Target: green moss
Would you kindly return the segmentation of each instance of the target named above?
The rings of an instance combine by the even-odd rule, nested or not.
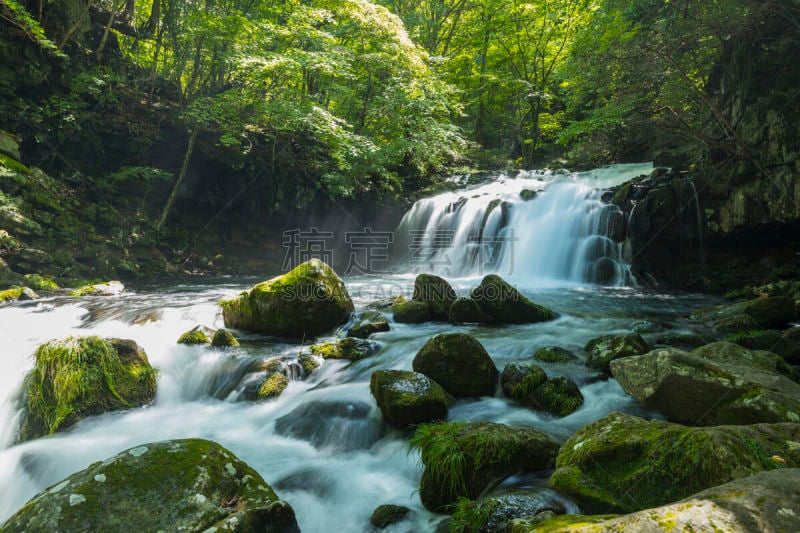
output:
[[[51,276],[43,276],[39,274],[26,274],[24,278],[26,285],[35,290],[55,290],[60,288]]]
[[[370,355],[374,352],[376,345],[366,340],[348,337],[337,341],[329,342],[312,345],[309,348],[312,353],[327,359],[345,359],[355,361],[362,359]]]
[[[18,286],[12,286],[11,288],[1,291],[0,292],[0,303],[11,301],[15,301],[19,299],[25,288]]]
[[[552,487],[573,499],[589,512],[631,512],[659,506],[685,498],[702,490],[776,466],[771,456],[778,455],[786,461],[787,466],[800,465],[800,452],[792,450],[788,443],[800,435],[800,426],[789,424],[746,426],[722,426],[706,428],[692,428],[660,421],[647,421],[628,415],[614,413],[581,429],[562,446],[557,461],[557,468],[550,480]]]
[[[600,527],[594,528],[590,526],[616,518],[618,515],[611,514],[590,516],[569,514],[571,515],[562,515],[555,517],[533,524],[531,530],[537,533],[566,533],[571,531],[575,531],[579,528],[586,533],[605,531],[605,529]]]
[[[543,384],[537,387],[524,398],[524,405],[540,409],[557,416],[566,416],[577,410],[583,403],[583,397],[578,387],[572,380],[562,377],[556,377],[549,380]]]
[[[219,347],[235,347],[240,345],[238,341],[233,334],[233,333],[226,329],[220,329],[215,332],[211,341],[212,346]]]
[[[388,321],[381,313],[374,311],[366,311],[360,316],[358,321],[346,332],[349,337],[363,338],[362,339],[368,338],[372,334],[382,332],[389,331],[390,327]]]
[[[108,340],[97,337],[70,337],[64,340],[51,341],[41,345],[34,354],[35,361],[34,368],[27,376],[25,381],[27,417],[21,433],[22,440],[49,434],[69,426],[86,416],[146,404],[154,398],[156,385],[156,371],[150,366],[144,353],[131,341]]]
[[[535,198],[536,198],[537,194],[536,191],[528,189],[522,189],[519,194],[520,198],[524,201],[529,201]]]
[[[483,531],[496,507],[497,507],[497,500],[490,499],[479,501],[473,501],[464,497],[459,497],[455,504],[452,519],[449,525],[449,533],[475,533]]]
[[[584,348],[588,355],[585,363],[587,367],[594,368],[609,373],[610,369],[609,366],[611,361],[619,358],[640,355],[649,352],[651,348],[647,342],[637,333],[633,333],[622,335],[606,335],[589,341]]]
[[[195,328],[182,334],[178,339],[176,343],[181,344],[194,345],[201,344],[209,344],[212,342],[205,333],[205,332],[199,329]]]
[[[272,373],[259,388],[257,394],[258,399],[262,400],[279,396],[285,389],[288,386],[289,382],[288,378],[282,373]]]
[[[484,323],[489,320],[478,304],[473,300],[469,298],[459,298],[450,306],[450,320],[455,323]]]
[[[315,369],[319,367],[320,363],[313,355],[307,354],[300,354],[298,357],[298,361],[302,368],[306,376],[310,375]]]

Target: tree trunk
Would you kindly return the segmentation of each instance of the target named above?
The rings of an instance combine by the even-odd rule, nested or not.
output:
[[[195,144],[199,132],[199,128],[196,128],[191,134],[181,169],[178,177],[168,198],[156,227],[157,232],[161,230],[169,214],[171,208],[177,196],[180,187],[187,173],[189,164]]]

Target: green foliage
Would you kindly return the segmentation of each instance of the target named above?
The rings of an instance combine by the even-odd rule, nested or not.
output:
[[[480,532],[485,525],[498,504],[498,500],[488,500],[477,502],[464,497],[459,497],[455,505],[455,509],[449,527],[449,532],[454,533],[475,533]]]
[[[16,0],[0,0],[0,15],[5,21],[9,22],[24,32],[26,36],[42,48],[56,56],[62,58],[68,57],[61,52],[57,46],[47,36],[45,31],[36,19],[25,9],[24,5]]]
[[[466,423],[453,422],[444,424],[423,424],[418,426],[409,443],[409,449],[419,448],[421,452],[421,462],[430,470],[431,476],[435,479],[451,493],[464,494],[468,493],[464,476],[469,456],[468,452],[461,447],[457,439],[459,435],[466,427]]]
[[[27,286],[35,290],[55,290],[59,288],[59,286],[51,276],[45,276],[38,274],[27,274],[23,277]]]

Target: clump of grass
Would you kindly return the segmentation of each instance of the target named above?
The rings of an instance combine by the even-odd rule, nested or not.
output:
[[[455,504],[451,522],[449,524],[449,533],[474,533],[482,531],[488,522],[491,516],[498,504],[497,500],[493,500],[473,501],[465,497],[459,497]]]
[[[38,274],[27,274],[23,277],[27,286],[35,290],[55,290],[59,289],[59,286],[52,277]]]
[[[0,291],[0,304],[8,301],[14,301],[18,300],[24,289],[18,286],[13,286],[8,289]]]
[[[466,423],[453,422],[451,423],[425,424],[419,425],[411,439],[409,445],[410,449],[419,448],[421,452],[421,461],[434,477],[451,493],[465,494],[468,492],[464,475],[468,459],[468,453],[459,445],[458,436],[466,428]]]

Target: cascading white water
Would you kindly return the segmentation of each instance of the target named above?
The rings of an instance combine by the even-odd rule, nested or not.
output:
[[[582,173],[523,171],[513,178],[504,174],[492,182],[473,188],[419,200],[404,217],[396,231],[400,255],[407,254],[401,261],[407,262],[409,269],[459,277],[476,276],[495,272],[527,286],[554,283],[598,283],[614,285],[628,285],[634,283],[624,245],[625,220],[618,207],[601,202],[601,195],[608,188],[651,170],[652,163],[615,166]]]

